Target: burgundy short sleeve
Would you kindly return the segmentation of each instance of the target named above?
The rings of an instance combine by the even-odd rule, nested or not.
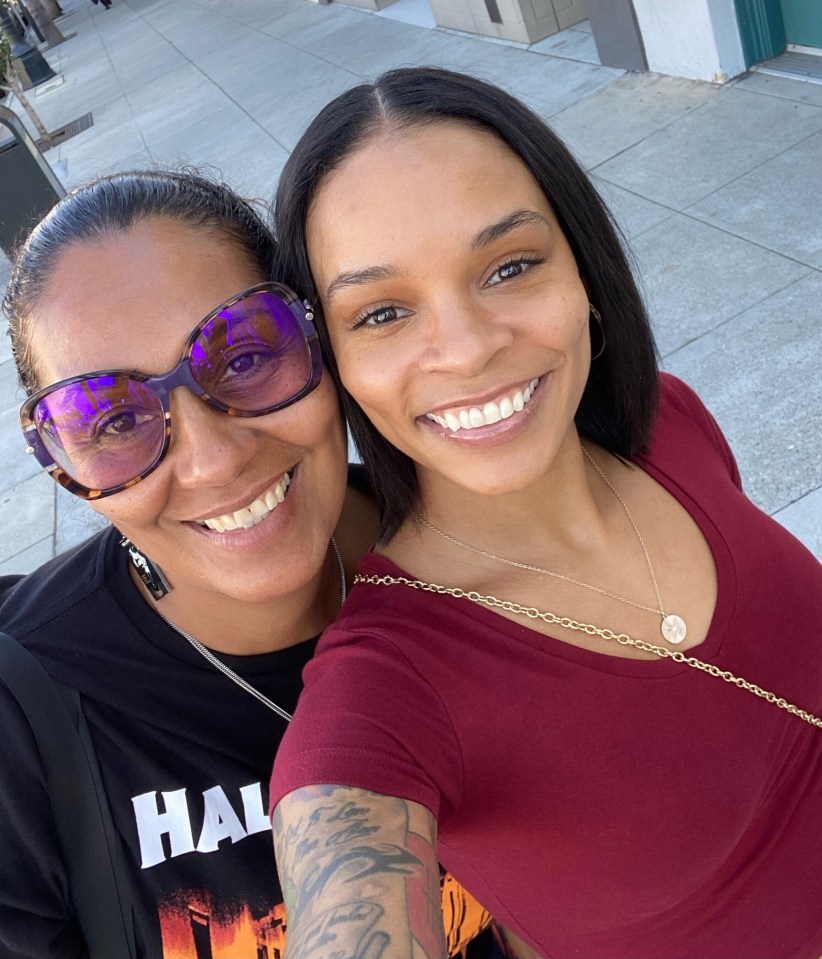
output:
[[[403,656],[398,644],[377,634],[365,635],[348,632],[342,621],[322,638],[316,655],[304,670],[305,686],[293,720],[277,753],[271,785],[271,812],[283,796],[302,786],[325,783],[346,785],[415,801],[427,807],[435,817],[458,806],[462,787],[462,769],[460,752],[447,710],[438,693]]]
[[[737,488],[742,490],[742,481],[736,460],[728,442],[714,417],[694,391],[682,381],[664,372],[660,377],[660,385],[667,405],[687,416],[709,440],[722,457],[727,466],[730,477]]]

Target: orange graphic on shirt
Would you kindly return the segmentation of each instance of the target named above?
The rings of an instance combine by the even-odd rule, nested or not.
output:
[[[178,896],[161,907],[159,916],[162,936],[163,959],[282,959],[285,946],[286,920],[284,904],[275,905],[264,917],[254,919],[248,907],[243,905],[223,916],[214,909],[208,896],[189,894]],[[471,940],[492,922],[490,914],[447,873],[442,878],[442,911],[449,957],[460,954]]]
[[[191,895],[165,905],[159,910],[164,959],[281,959],[285,942],[285,912],[283,904],[277,904],[266,916],[254,919],[246,905],[232,915],[220,919],[204,897]]]
[[[441,903],[448,955],[454,957],[464,952],[471,940],[492,924],[493,918],[468,891],[463,888],[455,878],[448,873],[444,873],[441,878]]]

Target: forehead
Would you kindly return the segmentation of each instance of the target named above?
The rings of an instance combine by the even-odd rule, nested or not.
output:
[[[355,268],[367,252],[378,258],[406,248],[420,237],[430,243],[432,235],[439,232],[454,242],[463,234],[471,236],[501,216],[520,208],[537,209],[552,223],[556,220],[539,184],[523,161],[495,134],[459,122],[444,122],[397,131],[383,131],[365,142],[328,176],[314,196],[307,223],[307,238],[313,266],[320,270]]]
[[[141,221],[125,232],[109,234],[98,240],[70,245],[61,254],[31,317],[31,346],[40,385],[85,372],[108,368],[122,368],[156,372],[169,368],[178,357],[188,332],[211,310],[240,290],[265,279],[233,238],[218,236],[215,231],[163,219]]]

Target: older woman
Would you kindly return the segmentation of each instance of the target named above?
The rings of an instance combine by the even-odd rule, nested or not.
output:
[[[274,767],[275,836],[291,917],[290,957],[349,954],[367,943],[394,956],[442,955],[444,945],[432,915],[421,924],[422,904],[435,894],[436,854],[501,922],[514,952],[571,959],[819,959],[822,949],[822,649],[815,639],[822,616],[822,569],[811,553],[745,498],[732,453],[710,414],[686,384],[657,372],[649,324],[612,224],[587,176],[540,120],[503,91],[468,77],[431,69],[399,70],[342,95],[318,115],[289,159],[278,194],[278,220],[300,288],[313,291],[352,429],[384,506],[380,543],[362,562],[355,591],[306,670],[306,689]],[[337,916],[337,939],[319,951],[313,930]],[[358,834],[346,842],[336,823],[343,810],[355,810]],[[351,903],[374,918],[366,933],[351,917]]]
[[[0,581],[0,627],[27,647],[60,685],[79,692],[126,872],[136,956],[150,959],[280,955],[286,922],[271,845],[263,785],[301,688],[301,670],[313,653],[317,636],[338,612],[356,559],[376,533],[376,510],[363,482],[347,479],[345,432],[335,389],[323,372],[311,314],[292,291],[275,281],[275,241],[257,214],[229,189],[189,173],[130,173],[96,180],[65,198],[34,231],[16,258],[5,304],[20,376],[28,394],[20,415],[29,448],[54,479],[109,520],[112,526],[29,576]],[[33,736],[15,702],[0,684],[0,847],[0,954],[11,959],[79,959],[87,951]],[[458,907],[449,920],[457,947],[462,913]]]

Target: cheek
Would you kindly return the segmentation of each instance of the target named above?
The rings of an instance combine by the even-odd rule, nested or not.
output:
[[[345,446],[345,426],[337,392],[329,373],[324,369],[320,385],[310,396],[293,407],[297,420],[292,438],[296,445],[313,445],[323,439],[333,441],[338,439]]]
[[[534,318],[531,333],[536,342],[542,340],[545,345],[566,353],[575,354],[589,344],[589,317],[588,300],[581,285],[578,290],[571,291],[553,307],[550,314],[551,318],[547,322],[543,311]]]
[[[346,389],[363,409],[371,411],[391,408],[400,394],[404,378],[404,363],[398,359],[392,350],[383,350],[359,346],[341,349],[336,354],[338,368],[341,380]]]
[[[129,531],[145,529],[153,526],[161,513],[167,500],[167,491],[163,480],[165,472],[162,463],[158,470],[132,488],[103,499],[95,503],[89,503],[90,508],[96,513],[110,522],[126,535],[130,535]]]
[[[322,473],[335,478],[338,471],[346,472],[348,457],[348,444],[346,428],[338,395],[328,371],[324,371],[320,385],[307,397],[283,411],[273,414],[265,428],[266,436],[279,447],[292,450],[286,456],[293,455],[297,459],[305,459],[307,463],[315,463]]]

